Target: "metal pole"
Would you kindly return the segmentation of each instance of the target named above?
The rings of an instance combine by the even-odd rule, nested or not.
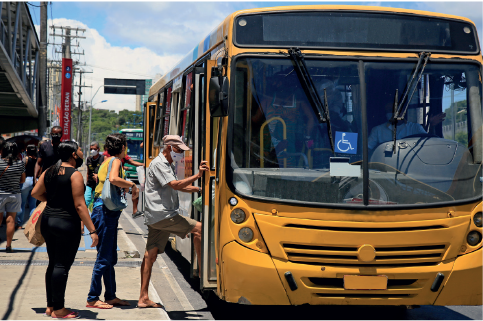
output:
[[[89,112],[89,123],[88,138],[87,138],[89,146],[88,144],[88,150],[90,150],[91,138],[91,127],[92,111],[92,107],[93,109],[92,103],[92,99],[91,102]]]
[[[38,135],[40,139],[46,132],[47,122],[46,111],[47,97],[48,97],[46,81],[47,79],[47,2],[42,2],[41,5],[40,21],[41,19],[40,28],[40,41],[39,74],[39,81],[38,85],[40,89],[40,101],[37,102],[38,110]]]
[[[451,84],[451,105],[453,117],[453,125],[452,123],[453,129],[453,140],[456,140],[456,109],[454,103],[454,84],[455,83]]]
[[[91,139],[91,125],[92,109],[93,107],[92,102],[94,98],[97,94],[100,89],[101,88],[105,86],[103,85],[101,85],[97,90],[94,95],[91,99],[90,109],[89,122],[89,131],[88,140],[89,146],[88,146],[90,149]]]
[[[80,72],[79,93],[78,91],[79,96],[78,103],[78,120],[77,137],[77,141],[82,150],[83,150],[82,142],[81,127],[82,123],[81,120],[82,116],[81,99],[82,91],[81,93],[82,86],[81,88],[82,80],[82,72]]]

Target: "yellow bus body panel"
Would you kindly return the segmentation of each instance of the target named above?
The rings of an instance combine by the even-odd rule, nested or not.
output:
[[[442,306],[449,305],[483,305],[482,294],[482,286],[483,282],[482,277],[483,273],[482,266],[483,259],[481,247],[479,250],[459,257],[456,260],[452,271],[435,303],[433,304]]]
[[[257,252],[247,248],[235,242],[231,242],[223,247],[223,281],[225,297],[226,302],[240,303],[244,303],[242,297],[250,303],[260,305],[290,305],[287,295],[278,275],[273,262],[269,255]]]

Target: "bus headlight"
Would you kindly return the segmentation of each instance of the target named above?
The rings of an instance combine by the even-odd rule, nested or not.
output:
[[[250,242],[253,238],[254,234],[252,229],[248,227],[241,228],[238,234],[239,238],[244,242]]]
[[[482,237],[480,233],[476,231],[472,231],[468,234],[467,239],[468,245],[475,246],[481,242]]]
[[[478,227],[482,227],[482,212],[478,212],[480,213],[476,213],[473,218],[474,224]]]
[[[246,220],[246,215],[244,211],[242,209],[238,208],[232,211],[230,215],[231,218],[234,223],[239,224]]]
[[[238,200],[234,197],[231,197],[229,200],[229,204],[232,206],[236,206],[238,204]]]

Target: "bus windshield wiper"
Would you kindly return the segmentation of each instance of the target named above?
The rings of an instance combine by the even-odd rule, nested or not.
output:
[[[391,122],[393,125],[393,153],[396,154],[396,143],[397,127],[398,121],[404,120],[404,118],[415,91],[424,71],[431,53],[421,52],[417,65],[413,73],[400,102],[398,104],[398,90],[397,88],[394,101],[393,112],[393,116]],[[407,99],[409,92],[411,92],[409,99]],[[417,78],[417,81],[414,80]]]
[[[324,103],[322,103],[322,100],[318,93],[317,89],[316,89],[311,76],[306,65],[303,55],[299,48],[290,48],[288,52],[294,63],[298,78],[303,87],[312,108],[317,117],[319,123],[326,123],[327,127],[328,135],[332,151],[334,154],[334,145],[332,135],[329,111],[327,97],[326,89],[324,89]]]

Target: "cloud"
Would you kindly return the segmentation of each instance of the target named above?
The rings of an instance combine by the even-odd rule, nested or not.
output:
[[[150,79],[154,78],[156,74],[163,74],[178,61],[182,58],[182,55],[174,54],[160,56],[152,50],[145,47],[132,48],[125,46],[115,46],[110,44],[97,30],[93,29],[79,21],[64,19],[54,19],[53,21],[49,21],[49,25],[76,27],[87,30],[83,35],[87,39],[79,39],[80,50],[73,46],[72,51],[84,51],[85,56],[73,55],[72,59],[81,61],[78,67],[86,71],[91,71],[94,73],[87,73],[83,74],[82,83],[93,88],[83,88],[82,101],[90,101],[99,87],[103,85],[104,78]],[[96,105],[95,108],[103,108],[113,110],[121,110],[125,109],[134,110],[136,99],[134,95],[122,95],[104,94],[102,87],[95,97],[93,103],[99,102],[103,100],[109,100],[105,103]],[[54,59],[61,60],[61,55],[49,49],[49,59]],[[79,75],[77,72],[74,82],[79,84]],[[58,36],[55,42],[60,44],[61,40]],[[76,105],[78,100],[78,96],[74,96]],[[78,40],[72,40],[71,44],[75,44]],[[56,50],[60,50],[60,46],[56,46]],[[76,87],[74,92],[78,92],[78,87]]]
[[[480,45],[482,40],[481,37],[483,37],[483,2],[465,2],[462,1],[458,2],[429,2],[417,3],[418,10],[423,10],[465,17],[473,21],[478,31],[478,34],[480,38]]]
[[[255,3],[207,2],[124,2],[122,3],[96,3],[94,7],[105,12],[103,28],[99,30],[111,43],[120,44],[127,44],[131,47],[141,46],[149,48],[158,54],[167,55],[186,53],[193,48],[212,30],[230,14],[236,10],[257,7]],[[94,5],[94,3],[86,3],[85,5]]]

